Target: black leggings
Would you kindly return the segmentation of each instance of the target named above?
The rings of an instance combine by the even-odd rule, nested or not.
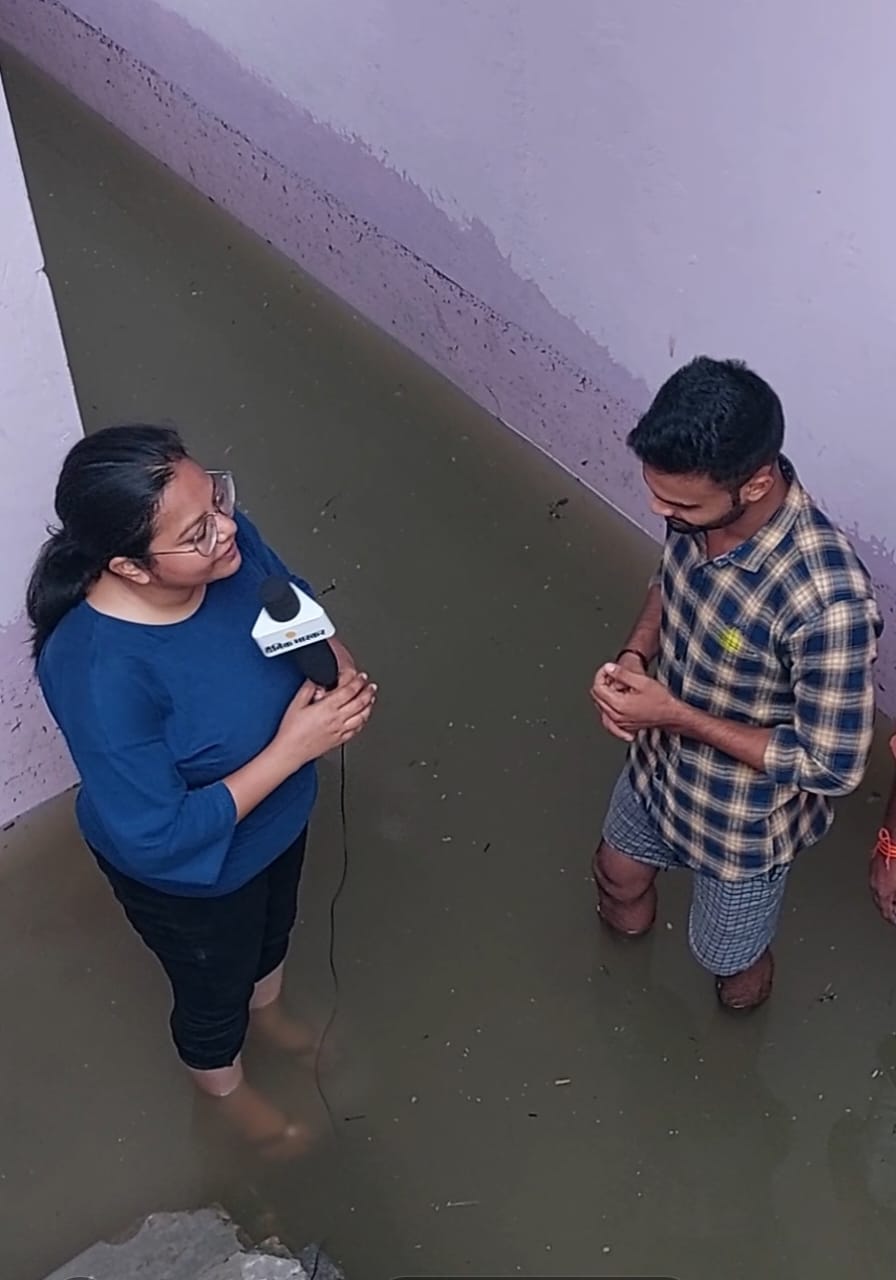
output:
[[[238,890],[220,897],[181,897],[160,892],[129,878],[96,854],[97,860],[133,928],[161,963],[172,987],[173,1000],[170,1026],[177,1051],[184,1064],[195,1070],[215,1070],[233,1065],[241,1050],[249,1023],[249,1005],[255,984],[275,970],[284,960],[297,913],[297,899],[307,836],[307,830],[271,865]]]

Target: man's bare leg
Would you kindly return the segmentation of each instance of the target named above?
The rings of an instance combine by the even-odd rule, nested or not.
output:
[[[598,899],[597,910],[602,920],[615,931],[627,937],[638,937],[648,932],[654,924],[657,908],[656,878],[658,869],[638,862],[603,841],[593,857],[592,868]]]

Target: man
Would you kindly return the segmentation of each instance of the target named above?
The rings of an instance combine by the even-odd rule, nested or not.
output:
[[[852,792],[862,779],[870,750],[875,699],[872,672],[882,625],[869,576],[847,541],[811,501],[782,452],[784,429],[782,406],[771,386],[741,363],[700,357],[671,376],[629,437],[657,513],[668,522],[664,554],[641,614],[618,659],[597,671],[591,693],[607,731],[631,744],[626,767],[616,785],[593,867],[601,919],[624,936],[644,935],[655,922],[657,871],[682,866],[694,872],[688,937],[693,954],[716,978],[717,997],[728,1008],[751,1009],[768,999],[773,982],[772,944],[790,867],[797,853],[820,839],[832,824],[831,798]]]

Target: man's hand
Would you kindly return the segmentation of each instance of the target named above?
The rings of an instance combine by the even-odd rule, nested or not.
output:
[[[666,687],[644,673],[640,663],[631,655],[623,655],[623,661],[604,665],[596,674],[591,693],[606,728],[616,736],[631,742],[640,731],[657,728],[673,732],[679,731],[684,721],[684,708],[682,703],[670,693]],[[631,662],[622,663],[629,657]]]
[[[622,677],[619,683],[620,691],[628,687],[623,682],[628,674],[644,677],[646,667],[638,655],[643,654],[649,663],[659,652],[662,614],[662,600],[661,589],[658,581],[651,581],[643,608],[615,665]],[[636,736],[635,731],[622,725],[618,717],[602,704],[598,695],[604,690],[606,682],[604,677],[611,667],[605,666],[596,673],[590,692],[599,712],[603,727],[614,736],[626,742],[632,742]]]
[[[603,728],[613,736],[625,742],[632,742],[635,737],[634,732],[622,728],[616,719],[602,706],[598,695],[603,687],[602,676],[608,670],[606,665],[596,672],[589,692],[599,714]],[[628,673],[644,675],[644,665],[634,653],[623,653],[615,664],[623,674]],[[619,690],[627,687],[620,679]]]

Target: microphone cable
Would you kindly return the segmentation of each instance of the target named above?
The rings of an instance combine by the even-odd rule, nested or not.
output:
[[[328,962],[332,981],[333,1000],[330,1015],[318,1042],[314,1062],[314,1083],[328,1116],[333,1135],[338,1140],[335,1116],[321,1081],[321,1063],[323,1048],[337,1018],[339,1005],[339,981],[335,958],[336,938],[336,908],[347,882],[349,859],[347,804],[346,743],[341,745],[340,752],[339,804],[341,828],[341,876],[330,901],[329,914]],[[325,1241],[321,1240],[315,1247],[316,1251],[309,1280],[316,1280]]]
[[[340,747],[339,805],[341,828],[341,873],[339,881],[330,901],[329,920],[328,962],[332,983],[333,999],[330,1015],[318,1042],[314,1063],[314,1074],[315,1086],[327,1113],[335,1135],[336,1125],[335,1117],[322,1084],[320,1071],[323,1048],[338,1015],[339,993],[339,979],[335,961],[336,933],[336,909],[347,881],[349,857],[348,844],[348,828],[346,794],[346,744]]]

